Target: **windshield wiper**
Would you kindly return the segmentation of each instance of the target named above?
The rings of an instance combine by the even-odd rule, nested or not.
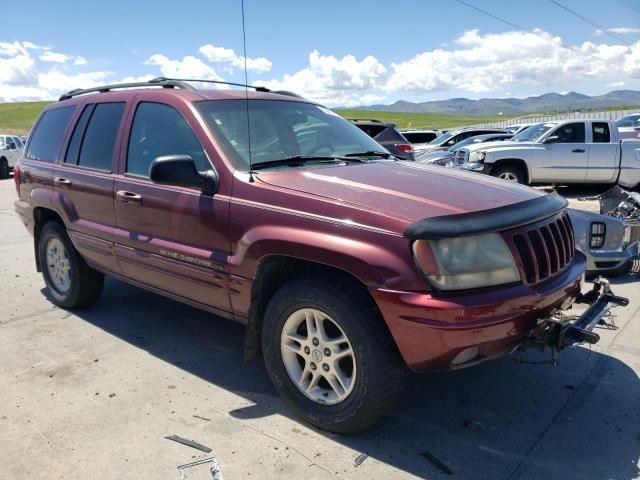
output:
[[[275,159],[257,163],[252,165],[252,170],[256,170],[279,166],[302,166],[308,163],[324,163],[341,162],[345,160],[344,158],[331,156],[320,156],[298,155],[294,155],[283,159]]]
[[[387,152],[377,151],[367,151],[361,152],[350,153],[343,156],[349,158],[358,157],[381,157],[386,159],[391,158],[397,159],[397,157]]]

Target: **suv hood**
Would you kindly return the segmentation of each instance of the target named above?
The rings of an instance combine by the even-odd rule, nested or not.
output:
[[[496,141],[492,142],[488,142],[473,144],[461,148],[470,152],[477,151],[483,151],[503,149],[513,150],[514,149],[529,149],[535,144],[532,142],[501,141]]]
[[[438,216],[473,212],[505,206],[546,195],[533,189],[484,175],[404,161],[383,161],[366,164],[353,164],[342,166],[264,171],[254,174],[258,180],[277,187],[305,193],[355,207],[366,212],[410,222]]]

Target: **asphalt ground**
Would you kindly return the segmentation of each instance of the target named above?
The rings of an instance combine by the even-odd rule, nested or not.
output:
[[[46,297],[43,280],[34,268],[32,240],[13,212],[15,189],[11,178],[0,184],[0,479],[212,479],[212,461],[178,470],[178,466],[214,456],[224,479],[398,479],[419,478],[498,479],[631,479],[639,477],[640,439],[640,276],[629,275],[612,279],[614,292],[630,298],[630,306],[616,311],[617,330],[598,329],[603,340],[591,349],[580,347],[561,353],[559,365],[516,363],[510,357],[452,373],[413,375],[399,404],[376,427],[356,435],[338,436],[309,427],[293,415],[274,392],[260,359],[245,364],[242,357],[243,327],[115,280],[107,280],[103,295],[94,307],[72,313],[55,307]],[[170,434],[194,440],[213,449],[209,454],[164,438]],[[527,354],[526,361],[535,363],[549,360],[548,354]],[[565,196],[587,196],[589,192],[565,190]],[[580,202],[581,208],[593,208],[593,204]]]

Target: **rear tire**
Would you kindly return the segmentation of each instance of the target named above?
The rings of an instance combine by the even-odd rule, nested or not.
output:
[[[3,159],[0,160],[0,179],[5,179],[9,177],[9,173],[10,171],[7,160],[3,158]]]
[[[491,175],[502,179],[508,181],[515,183],[526,184],[526,177],[524,173],[520,167],[513,165],[506,165],[502,166],[499,166],[492,171]]]
[[[38,253],[40,266],[47,289],[53,303],[61,307],[71,309],[89,306],[98,300],[103,290],[104,276],[87,265],[71,242],[64,227],[56,222],[48,222],[43,226],[38,239]]]
[[[407,369],[384,322],[371,299],[351,282],[338,280],[334,277],[323,280],[302,279],[285,285],[278,290],[267,306],[262,329],[262,349],[268,373],[278,393],[295,413],[318,428],[338,433],[349,433],[365,429],[380,419],[392,405],[402,391]],[[307,329],[308,321],[302,320],[299,330],[291,330],[292,320],[301,315],[306,319],[309,312],[314,312],[321,326],[315,331]],[[295,347],[288,350],[287,343]]]

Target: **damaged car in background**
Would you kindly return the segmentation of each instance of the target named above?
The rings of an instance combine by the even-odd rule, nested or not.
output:
[[[600,213],[574,209],[569,209],[569,214],[574,227],[577,248],[584,253],[587,258],[587,265],[586,270],[588,274],[599,274],[616,275],[638,270],[640,261],[638,257],[640,253],[640,194],[628,191],[616,186],[597,196],[584,198],[580,200],[598,200],[600,204]]]

